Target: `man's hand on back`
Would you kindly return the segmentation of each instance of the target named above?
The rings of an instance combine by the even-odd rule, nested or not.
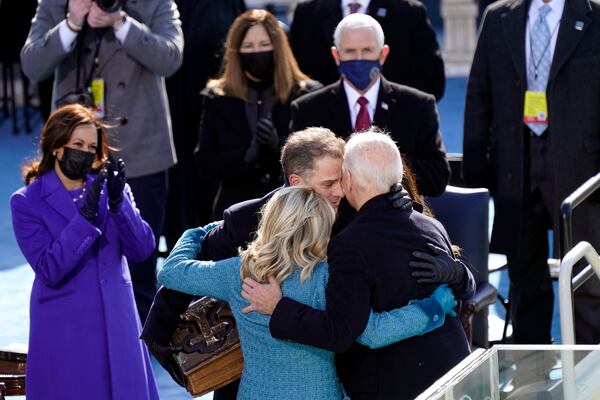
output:
[[[418,283],[446,283],[453,287],[453,285],[458,285],[462,282],[466,272],[462,264],[458,263],[454,257],[445,250],[431,243],[427,243],[427,247],[431,250],[432,254],[416,251],[413,252],[414,260],[409,262],[409,266],[413,268],[412,277],[417,278]]]
[[[282,297],[280,285],[272,275],[269,279],[269,283],[262,284],[257,282],[250,278],[245,278],[242,287],[242,296],[251,304],[241,310],[244,313],[248,313],[254,311],[267,315],[271,315]]]

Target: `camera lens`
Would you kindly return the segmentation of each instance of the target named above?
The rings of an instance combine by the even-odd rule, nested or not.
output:
[[[120,7],[121,9],[123,4],[121,0],[95,0],[99,7],[104,11],[108,13],[112,13],[118,11]]]

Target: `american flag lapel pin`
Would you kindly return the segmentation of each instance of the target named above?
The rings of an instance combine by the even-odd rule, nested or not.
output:
[[[584,26],[584,22],[582,21],[576,21],[575,26],[575,30],[580,31],[582,31]]]
[[[381,106],[382,109],[387,111],[389,107],[387,103],[383,102],[382,101]]]

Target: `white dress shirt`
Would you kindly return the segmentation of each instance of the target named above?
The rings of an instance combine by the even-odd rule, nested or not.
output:
[[[67,27],[66,19],[59,23],[59,35],[63,48],[65,52],[69,52],[73,49],[78,33],[74,32]],[[120,26],[118,30],[113,31],[118,41],[123,44],[126,39],[129,30],[131,25],[131,21],[129,16],[127,16],[125,22]]]
[[[545,3],[541,0],[532,0],[529,10],[526,31],[525,43],[526,63],[528,68],[531,61],[531,46],[530,37],[532,28],[538,18],[540,8],[546,4],[550,6],[551,10],[546,17],[547,22],[551,33],[551,39],[549,47],[547,50],[550,54],[550,58],[552,61],[557,40],[560,20],[564,11],[565,0],[551,0],[547,3]]]
[[[344,18],[350,14],[350,9],[347,4],[354,3],[358,3],[361,5],[357,12],[357,13],[361,13],[366,14],[368,10],[368,7],[370,3],[370,0],[341,0],[341,6]]]
[[[351,123],[353,128],[355,127],[356,119],[360,109],[360,105],[358,102],[359,97],[364,96],[368,101],[367,108],[371,122],[373,124],[375,111],[377,104],[378,95],[381,83],[381,79],[377,77],[377,80],[367,92],[363,94],[361,94],[348,84],[344,78],[343,83],[350,113]]]

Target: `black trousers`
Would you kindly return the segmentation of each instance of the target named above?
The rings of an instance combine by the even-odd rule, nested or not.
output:
[[[547,232],[552,228],[554,196],[554,190],[550,150],[548,136],[552,133],[546,132],[541,136],[533,135],[529,129],[525,129],[526,133],[525,143],[526,147],[524,198],[522,209],[522,221],[519,246],[512,254],[507,254],[507,258],[511,285],[511,316],[513,323],[513,342],[519,344],[540,344],[551,343],[551,327],[554,296],[547,261],[549,249]]]
[[[168,176],[166,170],[158,173],[146,176],[135,178],[129,178],[127,182],[130,186],[133,193],[136,205],[140,212],[141,216],[150,226],[155,237],[155,250],[146,260],[140,263],[129,263],[129,267],[132,280],[135,299],[138,312],[142,325],[143,325],[149,312],[155,294],[157,290],[156,277],[157,248],[159,239],[163,229],[167,193],[168,189]]]

